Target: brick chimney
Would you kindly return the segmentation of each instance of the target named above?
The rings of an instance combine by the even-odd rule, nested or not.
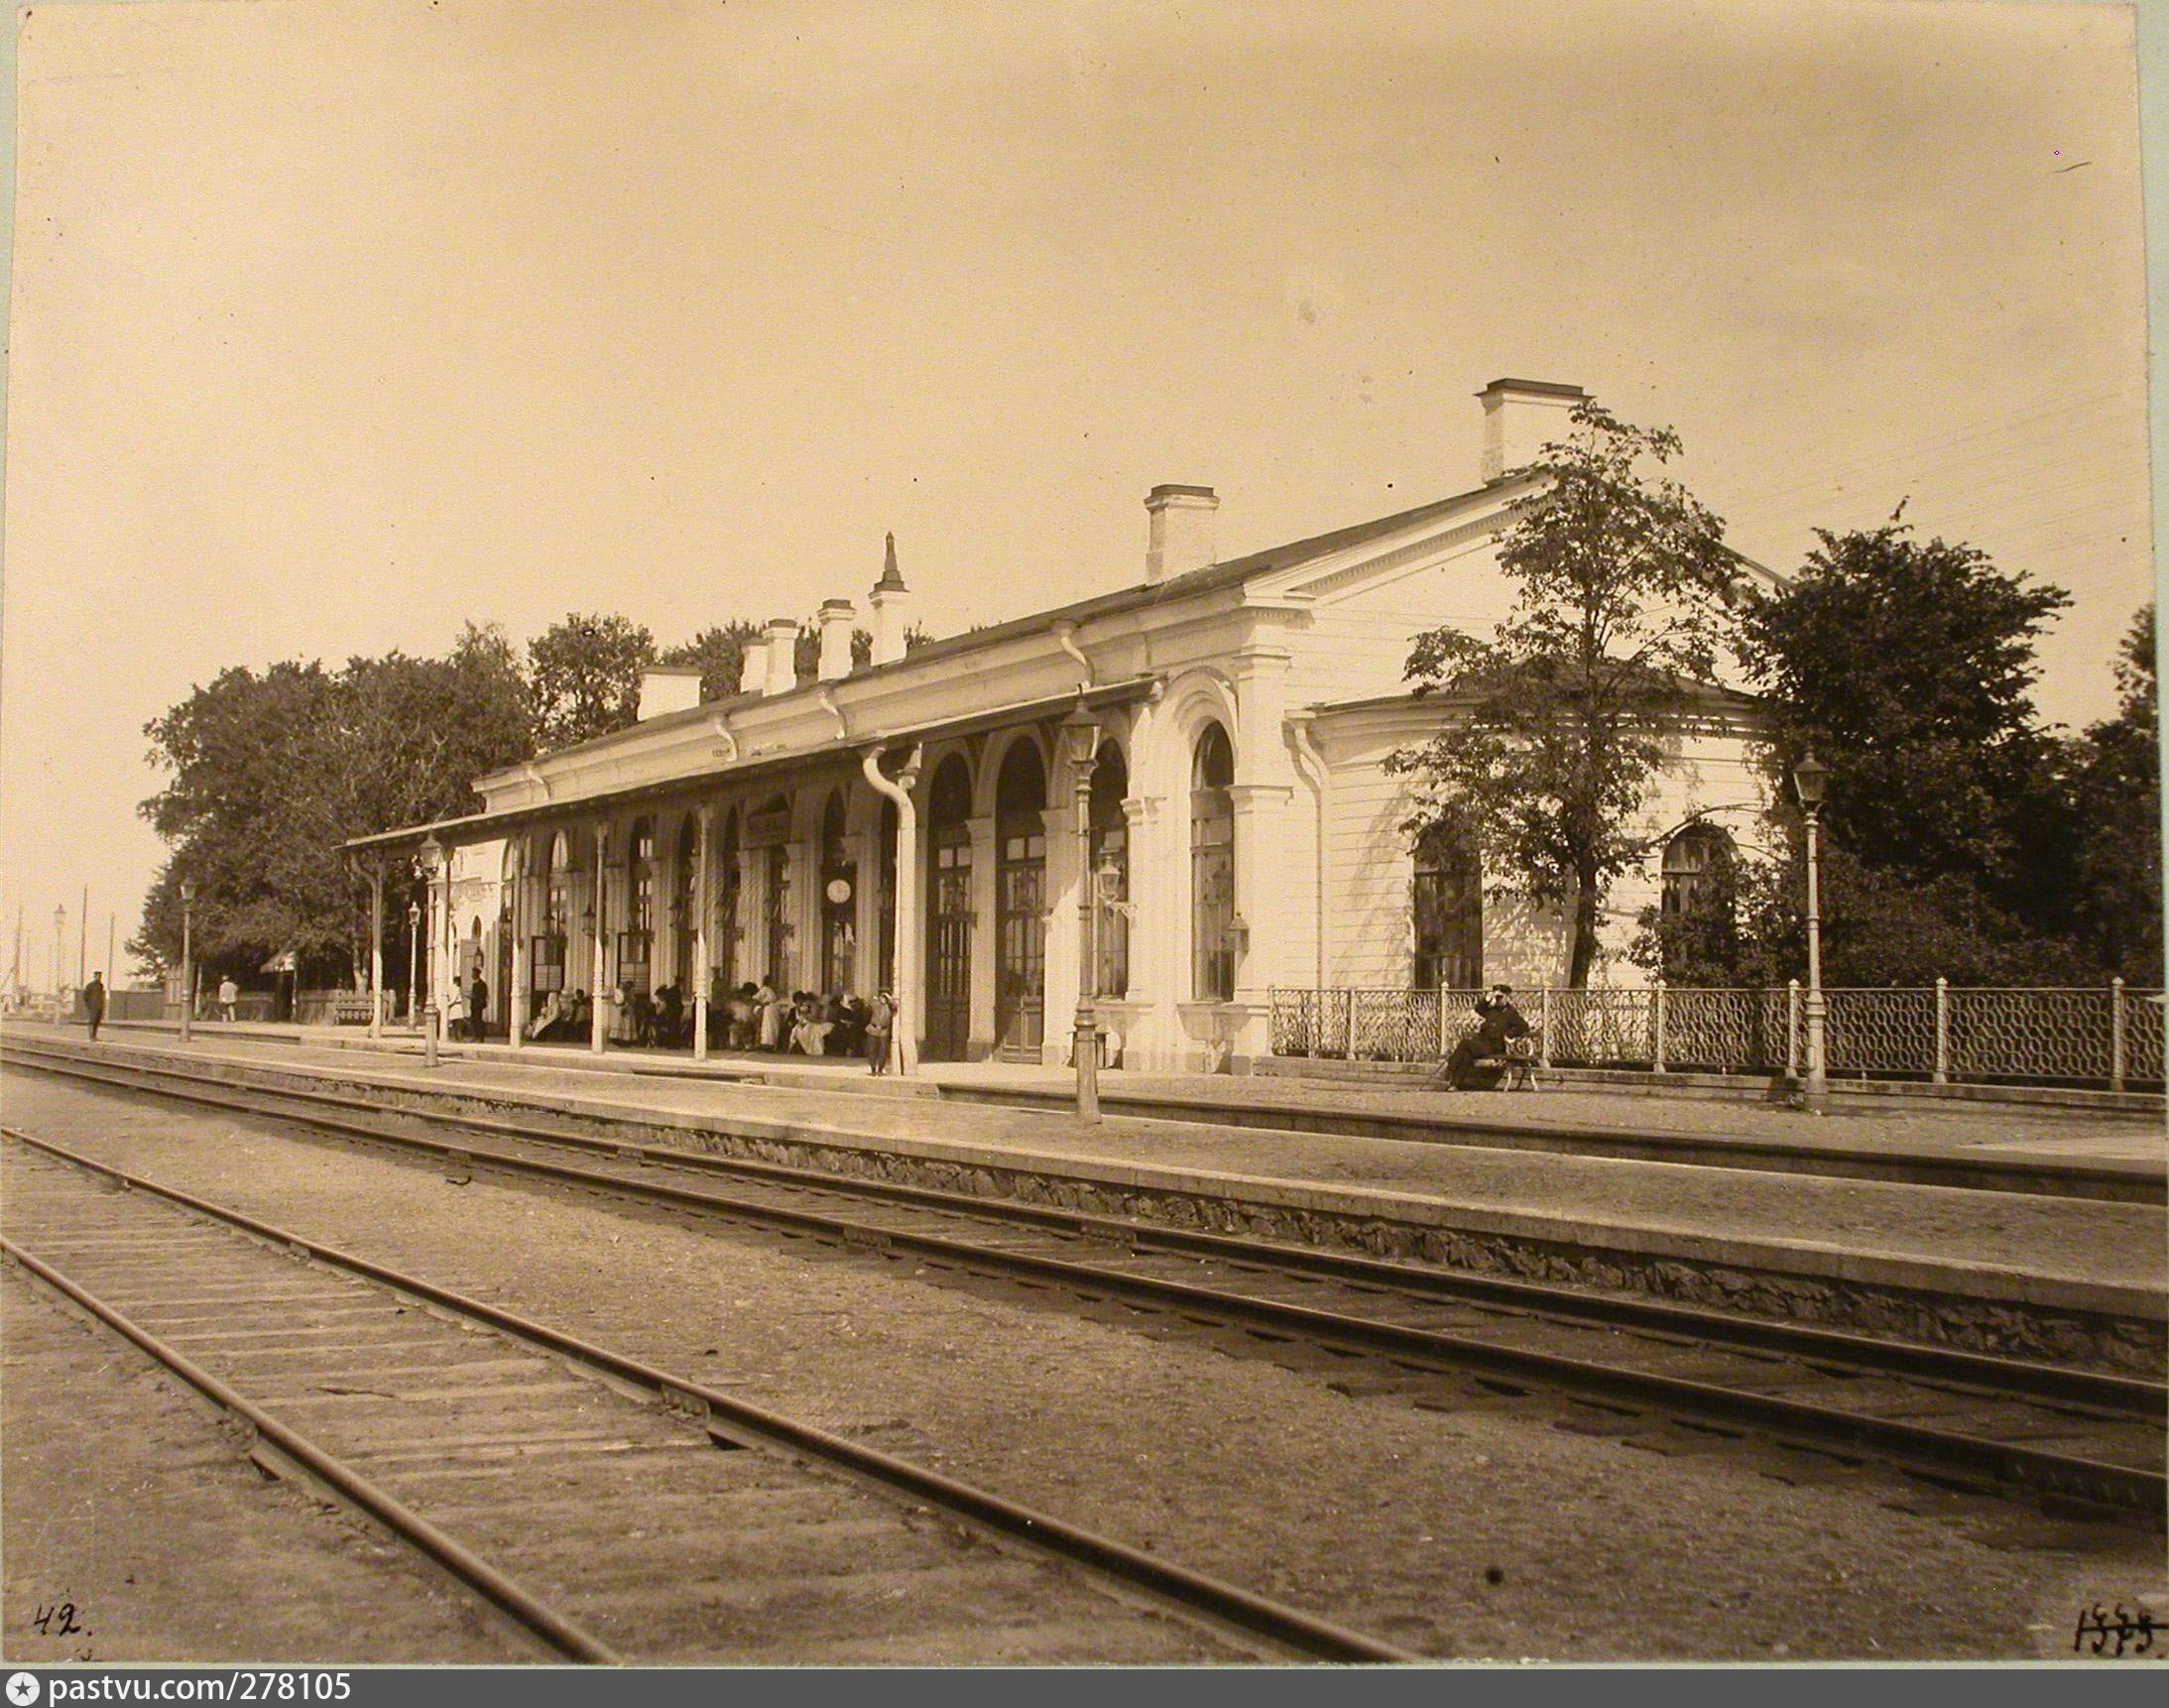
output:
[[[691,709],[699,704],[701,671],[699,667],[651,666],[642,673],[638,717],[642,722],[668,713]]]
[[[1564,440],[1570,431],[1569,414],[1588,396],[1579,386],[1506,378],[1493,380],[1478,396],[1484,409],[1484,434],[1480,476],[1486,483],[1498,480],[1536,461],[1545,442]]]
[[[767,669],[762,692],[773,695],[789,692],[795,685],[795,646],[799,625],[796,619],[782,617],[770,620],[766,630]]]
[[[1148,515],[1148,537],[1145,571],[1146,583],[1155,583],[1211,564],[1215,559],[1215,518],[1219,500],[1211,487],[1163,484],[1153,487],[1145,502]]]
[[[884,570],[869,596],[873,614],[872,665],[881,666],[902,660],[905,653],[905,634],[911,595],[899,570],[894,533],[886,537]]]
[[[852,669],[851,636],[856,616],[855,607],[850,600],[833,599],[822,602],[818,614],[819,650],[817,676],[822,681],[837,680],[848,674]]]

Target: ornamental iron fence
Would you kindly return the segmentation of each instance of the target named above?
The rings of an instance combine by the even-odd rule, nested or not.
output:
[[[1826,990],[1825,1050],[1829,1074],[1948,1080],[2160,1086],[2164,1072],[2163,993],[2113,984],[2105,988],[1953,988],[1940,979],[1933,988]],[[1550,1065],[1799,1074],[1805,1051],[1804,993],[1796,982],[1783,988],[1536,989],[1517,993],[1515,1001],[1540,1037],[1540,1059]],[[1406,1062],[1436,1061],[1475,1029],[1481,989],[1273,988],[1270,997],[1270,1048],[1276,1056]]]

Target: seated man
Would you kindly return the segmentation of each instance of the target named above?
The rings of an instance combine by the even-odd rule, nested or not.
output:
[[[574,1040],[585,1038],[591,1030],[593,1014],[592,1004],[587,992],[583,988],[575,991],[563,1023],[563,1036]]]
[[[1487,1087],[1497,1083],[1504,1069],[1483,1064],[1505,1060],[1509,1041],[1528,1036],[1532,1029],[1510,1001],[1511,987],[1501,983],[1475,1005],[1481,1025],[1458,1043],[1446,1065],[1446,1086],[1453,1091],[1473,1087],[1480,1081]]]
[[[665,1046],[676,1047],[684,1042],[684,1008],[682,994],[673,982],[664,985],[656,995],[656,1011],[654,1030],[656,1041]]]

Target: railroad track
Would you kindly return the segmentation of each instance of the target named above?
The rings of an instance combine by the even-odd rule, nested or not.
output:
[[[808,1239],[1060,1292],[1158,1326],[1194,1325],[1235,1335],[1269,1357],[1300,1347],[1341,1373],[1368,1360],[1367,1392],[1400,1388],[1434,1409],[1546,1394],[1568,1402],[1561,1426],[1629,1438],[1690,1428],[1702,1445],[1737,1439],[1889,1464],[1966,1491],[2023,1495],[2161,1525],[2169,1493],[2162,1471],[2169,1388],[2154,1382],[1695,1309],[1394,1263],[606,1139],[453,1111],[420,1113],[340,1091],[240,1089],[200,1074],[20,1047],[11,1040],[4,1056],[92,1080],[298,1124],[307,1130],[680,1212],[691,1211]]]
[[[566,1658],[591,1662],[1187,1662],[1284,1657],[1345,1661],[1410,1661],[1417,1655],[626,1356],[9,1128],[4,1154],[9,1225],[0,1252],[38,1281],[164,1365],[251,1431],[251,1457],[274,1474],[301,1476],[393,1531]]]

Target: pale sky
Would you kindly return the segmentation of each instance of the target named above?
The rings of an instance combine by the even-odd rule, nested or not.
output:
[[[162,848],[133,807],[158,788],[142,725],[228,665],[446,648],[463,619],[500,623],[521,643],[571,608],[623,611],[668,643],[727,619],[809,614],[822,597],[866,599],[887,531],[937,634],[1141,580],[1146,488],[1169,480],[1217,487],[1223,556],[1340,526],[1475,485],[1480,387],[1501,374],[1581,384],[1628,419],[1680,428],[1688,480],[1751,556],[1795,568],[1816,527],[1873,526],[1908,494],[1907,519],[2071,590],[2078,603],[2044,647],[2046,714],[2077,726],[2110,710],[2112,646],[2152,587],[2133,14],[2119,7],[1724,0],[1505,7],[1482,0],[266,0],[21,8],[0,701],[0,932],[28,909],[27,975],[42,984],[60,903],[72,978],[80,885],[89,883],[94,966],[113,911],[126,937]]]

